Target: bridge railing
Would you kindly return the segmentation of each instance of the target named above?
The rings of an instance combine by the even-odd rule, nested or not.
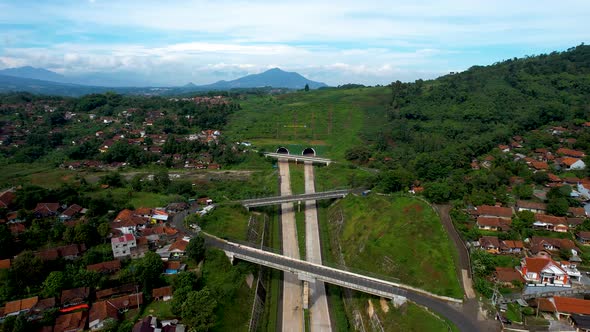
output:
[[[400,283],[402,281],[398,278],[360,269],[347,266],[335,263],[336,262],[327,261],[323,259],[322,261],[322,265],[328,267],[349,272],[360,275],[371,277],[377,279],[388,281],[396,283]],[[226,238],[226,240],[234,243],[258,249],[274,254],[283,255],[282,250],[274,248],[263,246],[259,244],[254,243],[246,241]]]

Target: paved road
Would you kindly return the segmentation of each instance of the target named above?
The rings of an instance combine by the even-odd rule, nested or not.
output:
[[[324,283],[320,281],[309,283],[310,292],[309,294],[310,328],[311,332],[321,331],[326,332],[332,331],[329,311],[326,293],[326,289]],[[306,260],[316,264],[322,264],[318,217],[315,200],[305,202],[306,247]],[[313,163],[309,162],[305,162],[304,168],[305,180],[305,193],[314,193],[315,191]]]
[[[317,193],[313,192],[300,195],[290,195],[288,196],[284,195],[276,197],[269,197],[254,199],[243,200],[239,202],[246,207],[253,207],[273,205],[278,205],[283,203],[304,201],[311,200],[329,199],[336,198],[341,198],[354,191],[355,190],[346,189],[342,190],[337,190],[322,192]],[[362,190],[358,189],[355,191],[361,192]]]
[[[270,263],[283,267],[282,270],[300,271],[343,287],[354,285],[362,287],[366,289],[389,294],[401,295],[418,304],[424,306],[437,313],[445,317],[458,327],[460,331],[471,332],[485,331],[480,326],[480,322],[477,321],[477,317],[464,313],[462,304],[451,304],[438,298],[426,295],[421,292],[403,288],[396,287],[387,282],[358,275],[348,272],[324,266],[316,265],[305,261],[297,260],[283,256],[266,252],[251,247],[229,243],[217,238],[207,237],[207,244],[243,257],[244,260],[252,259]],[[293,331],[293,329],[287,328],[287,331]]]
[[[300,332],[304,330],[304,325],[303,321],[302,284],[296,275],[284,271],[282,301],[282,331],[291,332]],[[293,203],[283,203],[281,207],[282,250],[284,255],[292,258],[299,259],[299,248],[295,218],[293,207]],[[279,168],[281,191],[281,195],[291,195],[289,163],[285,160],[279,160]]]

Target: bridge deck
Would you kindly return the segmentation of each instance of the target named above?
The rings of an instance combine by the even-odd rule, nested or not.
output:
[[[267,157],[299,161],[309,161],[315,163],[319,163],[328,165],[333,162],[332,161],[331,159],[313,156],[305,155],[284,154],[282,153],[265,153],[264,155]]]
[[[427,307],[452,321],[461,331],[479,331],[477,325],[472,321],[472,317],[468,317],[452,305],[463,301],[430,293],[426,291],[406,285],[364,276],[350,272],[295,259],[258,249],[222,240],[215,237],[207,236],[207,243],[224,251],[233,257],[254,263],[289,272],[299,275],[300,279],[318,280],[348,288],[391,299],[395,295],[403,296],[416,303]]]
[[[347,190],[339,190],[323,192],[295,195],[280,196],[270,197],[255,199],[250,199],[241,201],[241,204],[245,207],[257,207],[262,206],[277,205],[285,203],[304,201],[313,200],[317,200],[337,198],[341,198],[354,191],[346,189]]]

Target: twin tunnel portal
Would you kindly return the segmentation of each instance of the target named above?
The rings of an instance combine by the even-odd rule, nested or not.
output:
[[[247,208],[270,205],[281,205],[282,255],[241,244],[235,243],[206,234],[207,243],[224,251],[231,260],[235,258],[283,271],[282,314],[282,331],[300,332],[305,330],[303,309],[309,309],[309,331],[333,331],[326,298],[324,282],[391,299],[402,296],[447,318],[462,331],[478,331],[477,321],[462,312],[462,300],[441,296],[407,285],[380,279],[322,265],[316,205],[316,200],[342,198],[353,190],[338,190],[316,193],[314,183],[313,164],[323,164],[328,165],[333,161],[325,158],[317,157],[315,149],[310,147],[303,149],[301,155],[291,154],[287,148],[279,147],[275,153],[265,153],[265,157],[278,158],[281,186],[281,196],[247,200],[240,202]],[[305,201],[306,257],[300,259],[297,241],[293,203]],[[303,161],[305,165],[305,195],[292,195],[290,186],[289,161]]]

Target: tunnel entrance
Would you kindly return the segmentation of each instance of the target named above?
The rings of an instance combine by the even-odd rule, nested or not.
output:
[[[283,147],[279,147],[276,151],[276,153],[287,154],[289,154],[289,152],[287,148]]]
[[[302,155],[307,156],[315,156],[316,154],[315,150],[313,148],[309,147],[303,150]]]

